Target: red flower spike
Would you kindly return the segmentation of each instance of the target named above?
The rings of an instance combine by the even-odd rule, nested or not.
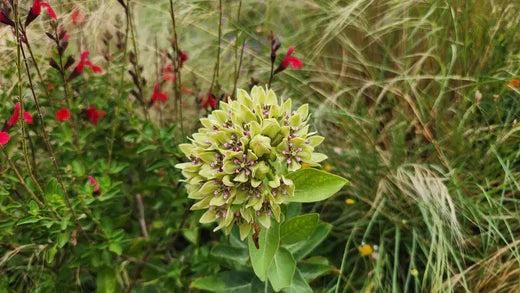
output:
[[[182,86],[182,93],[187,94],[192,94],[193,92],[193,90],[186,88],[184,84]]]
[[[32,6],[31,11],[33,13],[38,16],[39,15],[41,14],[41,5],[40,0],[35,0]]]
[[[87,117],[89,118],[94,125],[97,125],[99,122],[99,118],[103,117],[107,114],[106,113],[105,111],[98,111],[96,107],[94,106],[92,106],[92,107],[86,110]]]
[[[100,187],[96,180],[95,179],[95,178],[89,175],[87,177],[90,182],[91,186],[94,186],[94,190],[92,190],[96,193],[99,192]]]
[[[7,123],[8,128],[9,128],[15,125],[19,119],[20,113],[20,104],[18,101],[15,106],[15,109],[12,115]]]
[[[167,93],[165,92],[161,92],[160,89],[160,83],[156,83],[154,87],[153,94],[151,99],[153,102],[158,101],[162,101],[166,102],[168,99]]]
[[[175,75],[173,71],[173,65],[174,64],[170,63],[163,69],[163,79],[165,82],[169,82],[174,83],[175,81]]]
[[[31,124],[33,124],[33,116],[29,113],[25,111],[23,113],[23,117],[26,122],[26,123]]]
[[[9,136],[8,132],[3,131],[1,132],[0,133],[0,145],[4,145],[7,144],[10,139],[10,134]]]
[[[56,114],[57,119],[61,122],[67,121],[70,117],[70,111],[66,108],[61,108]]]
[[[54,89],[54,85],[52,83],[48,83],[47,86],[48,89],[50,90]]]

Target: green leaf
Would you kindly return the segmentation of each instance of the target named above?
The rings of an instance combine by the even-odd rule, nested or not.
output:
[[[121,245],[117,242],[111,242],[109,246],[109,250],[117,254],[117,255],[121,255],[122,253],[122,249]]]
[[[55,258],[55,256],[58,250],[57,249],[56,245],[54,245],[46,251],[45,259],[46,259],[47,264],[52,264],[54,262]]]
[[[313,202],[325,200],[340,190],[349,181],[344,178],[325,172],[310,168],[306,168],[289,174],[287,177],[293,181],[295,185],[294,197],[287,197],[288,201],[293,202]]]
[[[81,163],[76,160],[75,159],[72,163],[72,168],[76,176],[81,177],[85,176],[85,169]]]
[[[302,275],[305,280],[311,281],[318,277],[322,275],[330,272],[334,270],[334,267],[329,264],[328,260],[324,257],[316,256],[318,257],[313,257],[298,263],[298,268],[301,272]]]
[[[138,154],[152,150],[156,150],[157,148],[157,146],[155,145],[147,144],[149,145],[145,145],[141,147],[137,150],[136,154]]]
[[[293,244],[306,239],[310,237],[315,230],[319,220],[319,214],[315,213],[298,216],[293,218],[284,223],[281,227],[280,236],[282,244]]]
[[[220,273],[216,276],[212,276],[204,277],[196,279],[190,284],[190,288],[205,290],[213,292],[224,292],[228,293],[233,292],[251,292],[251,279],[255,278],[253,274],[249,272],[238,272],[235,271],[231,272],[224,272]]]
[[[59,248],[63,248],[68,242],[70,237],[70,233],[66,231],[58,234],[57,244]]]
[[[250,236],[248,242],[250,259],[255,273],[261,281],[266,281],[267,274],[275,254],[279,247],[280,237],[279,224],[274,220],[271,227],[267,229],[262,228],[258,237],[259,249],[256,248],[254,242]]]
[[[287,288],[284,293],[312,293],[313,291],[312,289],[304,278],[301,273],[298,269],[296,269],[291,287]]]
[[[272,263],[269,269],[269,280],[274,290],[277,292],[284,288],[290,287],[292,283],[294,273],[296,268],[296,264],[294,259],[292,255],[289,251],[282,247],[276,253]]]
[[[306,241],[302,242],[292,245],[288,248],[293,254],[296,260],[298,261],[308,255],[313,250],[326,238],[332,227],[332,225],[327,223],[320,223],[316,228],[316,229],[310,238]]]
[[[28,217],[18,222],[17,225],[29,224],[38,222],[40,219],[34,216],[30,216],[32,217]]]
[[[96,280],[97,288],[96,292],[101,293],[111,293],[116,292],[116,280],[115,271],[111,268],[107,266],[103,266],[98,269],[97,270],[97,276]]]
[[[211,251],[212,255],[226,259],[244,264],[247,262],[248,258],[248,253],[246,249],[239,248],[226,245],[215,245]]]

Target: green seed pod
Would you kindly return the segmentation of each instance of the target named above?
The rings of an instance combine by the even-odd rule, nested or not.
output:
[[[253,230],[252,225],[258,222],[266,228],[270,226],[272,216],[279,222],[281,212],[280,205],[286,203],[288,198],[294,195],[295,184],[284,176],[301,168],[302,162],[315,167],[327,157],[323,154],[314,152],[315,147],[321,143],[324,138],[308,131],[309,114],[307,103],[296,110],[291,109],[291,100],[280,101],[272,90],[265,91],[262,87],[254,87],[249,95],[245,90],[238,90],[237,100],[220,103],[220,110],[216,110],[201,120],[202,128],[192,135],[191,143],[178,146],[191,162],[177,164],[186,180],[189,197],[198,201],[190,209],[195,210],[207,210],[200,219],[201,223],[218,222],[215,231],[223,228],[228,234],[234,225],[239,227],[241,238],[245,239]]]

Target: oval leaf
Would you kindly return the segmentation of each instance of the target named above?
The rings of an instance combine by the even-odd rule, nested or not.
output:
[[[277,292],[284,288],[291,287],[293,278],[296,267],[295,261],[292,255],[289,251],[282,247],[277,251],[275,255],[272,263],[269,270],[269,280],[274,290]]]
[[[319,215],[316,213],[299,216],[292,218],[286,222],[281,226],[280,236],[282,244],[293,244],[306,239],[312,235],[315,230],[319,220]]]
[[[291,202],[313,202],[325,200],[340,190],[349,181],[344,178],[325,172],[310,168],[306,168],[289,174],[287,177],[293,181],[295,185],[295,189],[294,196],[286,198]]]
[[[256,248],[252,237],[249,237],[248,243],[249,249],[249,253],[254,272],[258,277],[261,281],[265,281],[268,271],[273,259],[275,254],[279,247],[280,237],[279,224],[275,221],[273,221],[271,227],[268,229],[261,229],[258,240],[259,245],[259,249]]]

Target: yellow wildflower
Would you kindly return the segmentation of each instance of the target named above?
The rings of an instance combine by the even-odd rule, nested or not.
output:
[[[371,245],[369,244],[362,243],[358,248],[359,251],[362,256],[367,256],[372,254],[373,250]]]
[[[356,201],[350,198],[347,198],[345,201],[346,204],[349,205],[353,205],[355,202]]]
[[[311,168],[311,166],[307,163],[302,163],[301,166],[301,168]]]
[[[414,268],[415,269],[411,269],[410,272],[410,274],[413,276],[417,276],[418,274],[418,270]]]
[[[323,168],[322,166],[322,171],[329,172],[332,168],[333,167],[329,164],[324,164]]]

